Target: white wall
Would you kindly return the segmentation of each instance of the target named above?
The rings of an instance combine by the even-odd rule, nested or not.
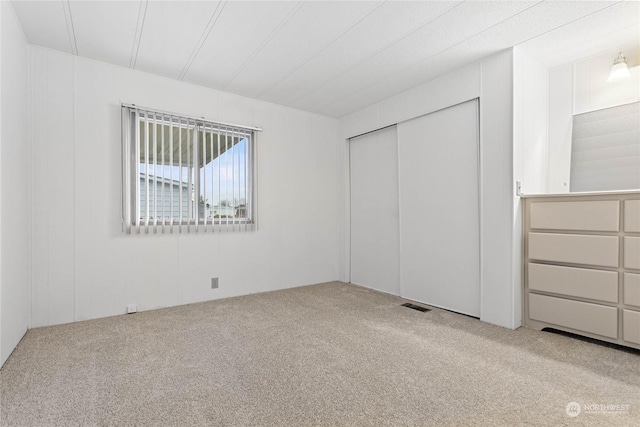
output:
[[[549,70],[549,132],[548,193],[563,193],[569,191],[570,185],[571,144],[572,130],[571,124],[573,115],[640,101],[640,42],[635,42],[613,48],[584,59]],[[623,52],[627,58],[630,69],[631,78],[614,82],[607,81],[611,67],[619,51]]]
[[[543,64],[526,54],[518,47],[514,47],[513,54],[513,180],[521,183],[521,191],[525,194],[547,193],[548,161],[548,70]],[[522,233],[518,232],[522,227],[522,203],[520,197],[513,197],[513,251],[512,256],[514,292],[514,317],[521,317],[523,280],[522,273]]]
[[[570,170],[572,131],[573,108],[573,63],[549,70],[548,93],[548,171],[547,192],[553,194],[568,193],[570,189]]]
[[[9,2],[1,1],[0,6],[0,182],[0,242],[0,367],[4,363],[27,330],[29,313],[29,201],[28,197],[29,187],[28,92],[28,45]]]
[[[614,48],[591,57],[575,62],[574,67],[574,115],[582,113],[635,102],[640,100],[640,42],[635,42]],[[612,82],[607,81],[614,60],[621,50],[626,56],[631,76],[630,78]]]
[[[522,192],[526,194],[538,194],[547,192],[548,162],[548,140],[547,136],[548,120],[548,70],[543,64],[526,54],[520,48],[514,47],[514,175],[516,180],[522,182]]]
[[[39,48],[31,49],[32,89],[31,97],[33,158],[32,225],[32,327],[50,325],[124,313],[128,303],[135,303],[142,310],[333,280],[337,279],[338,215],[338,154],[334,144],[339,138],[339,120],[233,95]],[[124,235],[120,230],[120,102],[129,103],[227,122],[261,126],[265,130],[258,135],[258,231],[249,233],[149,235]],[[210,290],[210,277],[220,277],[220,289]]]
[[[520,282],[514,282],[513,277],[519,273],[513,263],[513,235],[522,233],[520,229],[514,229],[513,205],[515,196],[515,182],[513,174],[513,55],[511,50],[501,54],[495,55],[482,62],[480,107],[481,115],[481,209],[481,320],[514,329],[521,325],[521,301],[518,297],[520,289]]]
[[[513,68],[512,51],[508,50],[495,55],[375,104],[343,118],[342,122],[344,139],[423,115],[476,98],[480,98],[481,157],[480,161],[481,181],[481,320],[515,329],[521,324],[520,310],[515,288],[518,284],[513,281],[513,234],[521,231],[514,230],[513,207],[515,192],[513,176],[512,128],[513,112]],[[348,147],[345,141],[342,146],[340,173],[343,183],[340,187],[341,215],[348,219],[349,212],[346,181],[349,173],[344,152]],[[340,271],[342,280],[348,280],[348,252],[349,234],[348,223],[344,219],[341,231],[341,262]]]

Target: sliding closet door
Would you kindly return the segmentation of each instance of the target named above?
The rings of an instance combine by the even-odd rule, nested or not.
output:
[[[382,291],[398,295],[400,290],[399,279],[399,239],[398,216],[398,167],[396,126],[350,139],[350,144],[351,244],[351,282]]]
[[[478,173],[479,127],[478,102],[474,100],[433,113],[398,125],[399,160],[400,210],[401,293],[403,297],[473,316],[480,316],[479,225],[479,177]]]

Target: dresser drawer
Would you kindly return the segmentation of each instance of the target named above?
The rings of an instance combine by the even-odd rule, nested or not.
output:
[[[623,312],[623,340],[632,343],[640,345],[640,312],[631,310],[624,309]]]
[[[640,237],[634,237],[624,236],[624,267],[627,268],[640,269]]]
[[[528,258],[534,260],[538,260],[601,266],[617,267],[619,262],[618,236],[578,235],[542,233],[530,233],[528,237]]]
[[[624,202],[625,209],[624,214],[625,218],[624,223],[624,232],[640,232],[640,200],[628,200]]]
[[[532,319],[602,336],[617,339],[617,323],[618,315],[617,308],[547,296],[535,294],[529,294],[529,317]]]
[[[624,273],[624,304],[628,305],[632,305],[640,307],[640,274],[630,273]]]
[[[619,231],[619,201],[586,201],[582,202],[570,201],[568,202],[533,202],[530,206],[530,229],[602,231]]]
[[[618,303],[618,272],[569,267],[530,263],[528,265],[528,286],[530,290],[555,293],[572,296],[609,302]]]

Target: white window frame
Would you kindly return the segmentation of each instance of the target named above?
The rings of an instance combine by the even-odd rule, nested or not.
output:
[[[177,232],[253,231],[257,226],[257,152],[256,135],[262,128],[229,124],[141,107],[131,104],[122,104],[122,218],[123,232],[130,234]],[[241,218],[217,217],[207,218],[204,214],[200,217],[199,209],[201,185],[205,194],[208,186],[213,190],[218,184],[218,208],[222,207],[220,156],[240,142],[245,140],[247,145],[243,157],[238,157],[237,165],[244,169],[244,188],[239,187],[241,180],[236,184],[233,170],[236,166],[236,158],[232,159],[232,202],[235,198],[235,191],[244,189],[245,201],[244,206],[245,216]],[[178,217],[174,217],[175,203],[172,188],[167,192],[164,185],[167,176],[157,176],[156,166],[161,165],[166,166],[168,162],[179,170],[179,177],[173,177],[173,168],[170,168],[170,181],[177,179],[181,186],[186,183],[188,189],[187,212],[183,208],[183,189],[179,188]],[[200,179],[200,163],[206,166],[208,160],[212,162],[210,178]],[[141,127],[144,123],[145,162],[140,162]],[[142,209],[140,180],[143,175],[145,180],[146,206]],[[178,159],[174,158],[174,130],[178,130]],[[185,166],[189,171],[187,181],[183,181],[182,171]],[[213,173],[213,162],[218,158],[218,175]],[[150,204],[150,185],[153,185],[153,210]],[[165,214],[166,197],[169,197],[169,213]],[[144,174],[140,170],[140,164],[147,164]],[[158,212],[158,201],[161,200],[161,212]],[[158,182],[163,186],[158,195]],[[191,141],[183,141],[183,133]],[[228,202],[229,193],[225,190],[225,196]],[[181,155],[186,147],[187,156]],[[158,156],[158,145],[162,146]],[[148,173],[152,167],[155,173]],[[163,125],[158,132],[158,124]],[[166,159],[166,149],[170,158]],[[153,131],[148,131],[151,124]],[[225,146],[220,145],[223,139]]]

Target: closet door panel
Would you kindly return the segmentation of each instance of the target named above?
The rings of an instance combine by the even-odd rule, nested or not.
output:
[[[407,298],[473,316],[480,316],[479,189],[478,159],[479,147],[479,121],[477,100],[473,100],[398,125],[400,210],[401,295]]]
[[[398,167],[396,126],[350,139],[350,143],[351,245],[351,282],[396,295],[400,293],[399,274],[399,238],[398,215]]]

